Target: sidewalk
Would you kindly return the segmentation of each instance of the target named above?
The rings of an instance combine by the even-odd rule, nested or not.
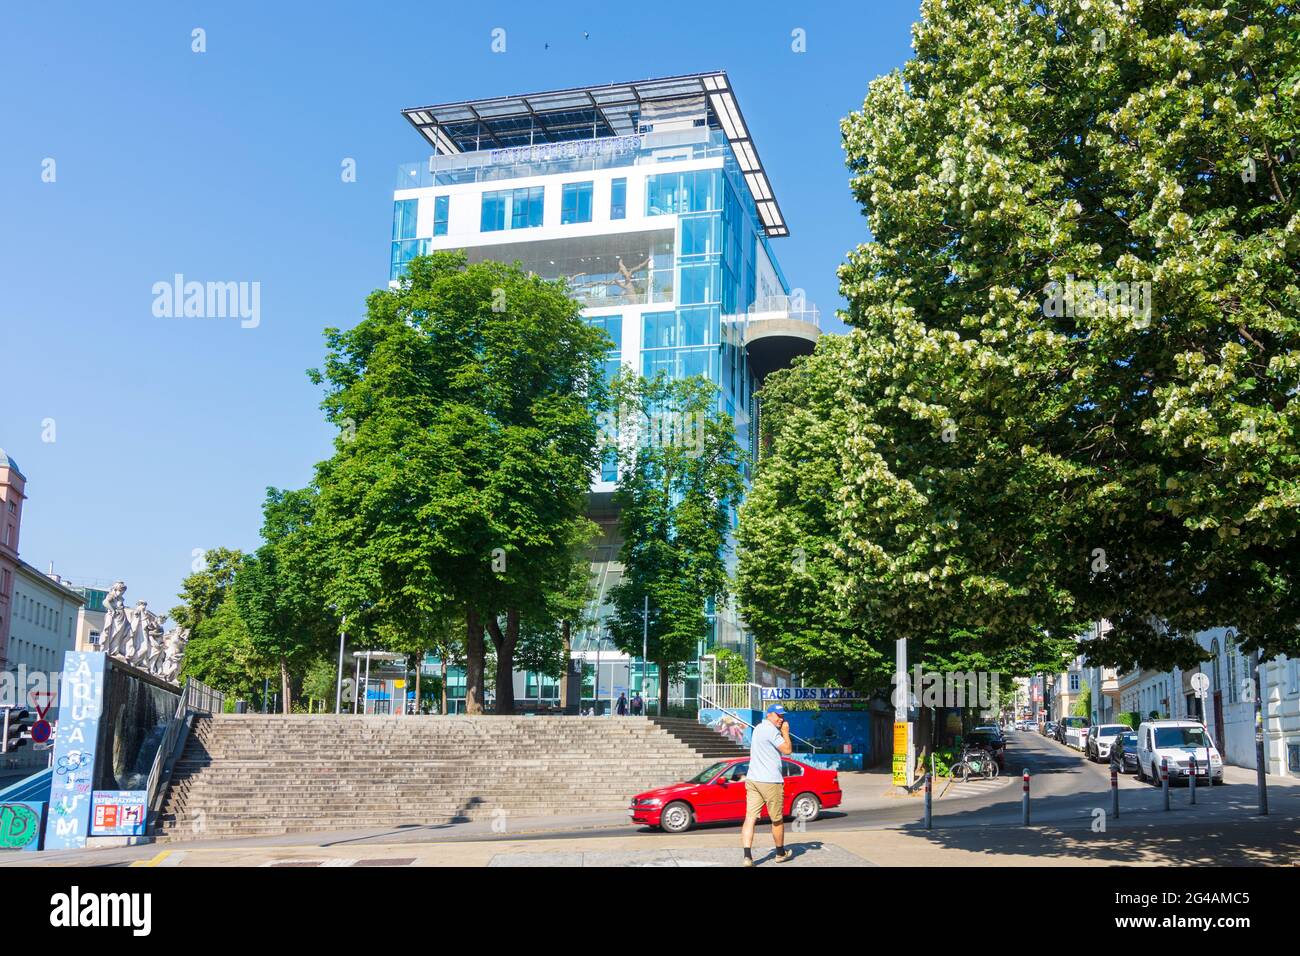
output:
[[[787,844],[795,856],[789,867],[820,866],[1086,866],[1293,865],[1300,856],[1300,836],[1292,820],[1241,817],[1233,820],[1188,819],[1175,825],[1148,818],[1126,823],[1112,822],[1107,832],[1093,832],[1086,822],[1069,826],[993,826],[957,829],[819,830],[815,822],[800,833],[787,826]],[[369,844],[364,846],[164,848],[133,866],[258,866],[281,867],[420,866],[507,867],[590,866],[739,866],[740,859],[738,833],[732,831],[545,840],[504,840],[414,844]],[[761,829],[754,843],[757,866],[772,865],[770,835]]]

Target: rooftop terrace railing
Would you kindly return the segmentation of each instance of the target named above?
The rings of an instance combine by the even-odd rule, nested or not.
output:
[[[820,310],[814,305],[797,296],[780,295],[757,299],[748,310],[748,321],[760,320],[766,317],[774,318],[778,317],[795,319],[813,324],[822,331]]]
[[[670,132],[641,134],[637,136],[570,141],[552,144],[540,143],[536,146],[432,156],[423,163],[408,163],[399,165],[395,188],[402,189],[506,180],[634,165],[653,165],[661,162],[729,155],[730,147],[721,131],[702,128]],[[579,155],[564,155],[567,151],[584,153]],[[549,153],[558,154],[553,158],[547,158]]]

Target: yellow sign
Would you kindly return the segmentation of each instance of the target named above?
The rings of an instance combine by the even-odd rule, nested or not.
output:
[[[893,784],[897,786],[907,786],[907,778],[908,723],[899,721],[894,723],[893,760],[892,764]]]
[[[405,687],[405,680],[399,679],[394,681],[394,685],[397,689],[401,689]]]

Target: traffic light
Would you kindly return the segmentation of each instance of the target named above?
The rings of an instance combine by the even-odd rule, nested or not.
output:
[[[31,713],[26,708],[7,707],[0,709],[0,721],[3,725],[0,729],[0,753],[11,753],[26,745],[30,735],[29,731],[30,727]]]

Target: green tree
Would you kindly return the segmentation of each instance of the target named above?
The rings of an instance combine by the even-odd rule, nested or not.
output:
[[[733,421],[717,411],[716,387],[702,377],[670,381],[663,374],[652,380],[626,375],[615,382],[615,423],[620,444],[620,477],[614,500],[620,511],[622,579],[609,593],[611,639],[625,654],[642,655],[644,609],[648,598],[648,653],[659,666],[659,713],[666,713],[670,680],[681,678],[686,665],[712,633],[708,614],[727,600],[730,589],[727,571],[728,531],[742,492],[743,453],[735,441]]]
[[[261,690],[263,680],[275,673],[275,664],[259,653],[233,599],[226,599],[217,604],[215,610],[202,618],[192,631],[182,661],[181,679],[191,677],[217,689],[232,698],[250,699]]]
[[[315,564],[312,538],[316,496],[314,490],[286,491],[269,488],[264,505],[263,546],[241,563],[232,593],[252,641],[262,657],[276,661],[279,673],[282,713],[291,713],[295,686],[313,660],[330,650],[339,625],[328,608]]]
[[[204,568],[183,578],[181,592],[177,595],[184,602],[169,611],[169,616],[179,627],[188,628],[192,633],[202,621],[216,612],[235,577],[243,557],[239,550],[218,547],[204,552]]]
[[[1296,270],[1300,239],[1295,207],[1299,30],[1291,7],[1145,0],[1122,7],[1107,3],[925,0],[907,66],[872,83],[863,109],[842,124],[854,189],[874,234],[840,271],[853,326],[846,475],[840,498],[849,611],[908,632],[967,624],[992,648],[1072,636],[1103,616],[1114,625],[1107,638],[1086,642],[1091,661],[1119,666],[1189,664],[1203,655],[1186,631],[1229,623],[1268,653],[1297,649],[1300,603],[1294,583],[1300,478]]]
[[[463,254],[438,253],[411,261],[401,286],[371,293],[365,318],[349,331],[327,330],[329,355],[313,380],[326,385],[325,414],[340,430],[334,457],[318,466],[320,536],[329,600],[347,614],[368,602],[376,619],[409,628],[456,613],[464,622],[468,713],[481,713],[489,637],[497,669],[497,703],[504,713],[513,708],[511,673],[524,616],[541,607],[583,521],[591,474],[596,466],[596,414],[605,402],[601,370],[609,338],[586,323],[561,282],[547,282],[516,267],[488,261],[467,266]]]
[[[847,613],[840,597],[846,583],[844,567],[838,558],[841,527],[838,496],[847,476],[841,452],[849,427],[842,393],[846,385],[844,368],[851,345],[847,336],[823,336],[812,355],[795,361],[793,367],[770,374],[759,393],[762,453],[757,464],[753,486],[740,511],[737,591],[743,616],[767,660],[797,672],[808,682],[873,689],[888,683],[892,670],[894,636]]]
[[[1092,710],[1092,699],[1091,688],[1087,682],[1081,682],[1079,693],[1072,705],[1071,712],[1071,716],[1090,717]]]

